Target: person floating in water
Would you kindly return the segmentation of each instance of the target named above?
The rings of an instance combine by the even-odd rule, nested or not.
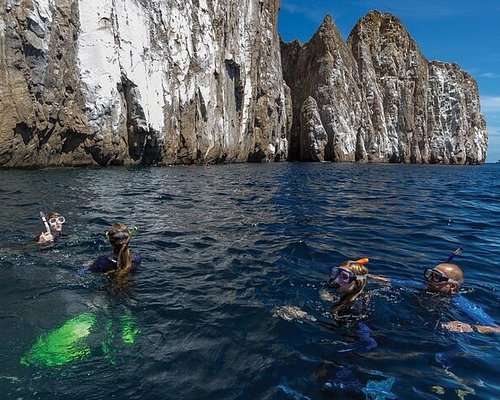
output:
[[[340,295],[339,300],[332,305],[331,313],[335,319],[335,323],[337,324],[343,321],[356,321],[358,337],[367,344],[366,349],[371,350],[377,348],[377,343],[370,335],[371,331],[366,324],[361,321],[366,315],[369,301],[369,294],[363,291],[367,283],[368,269],[367,265],[369,261],[368,257],[353,261],[346,261],[342,263],[337,267],[333,267],[331,271],[330,278],[327,283],[329,287],[335,289]]]
[[[142,263],[142,258],[139,253],[133,253],[129,248],[130,239],[136,229],[130,231],[125,224],[116,223],[105,233],[113,249],[113,253],[109,255],[104,255],[97,258],[88,268],[91,272],[100,272],[112,277],[123,278],[127,276],[137,268]]]
[[[355,324],[357,328],[356,332],[358,337],[364,345],[365,350],[374,350],[377,346],[376,341],[370,336],[371,330],[362,321],[367,315],[370,294],[363,291],[367,283],[366,279],[368,275],[368,258],[363,258],[356,261],[348,261],[344,262],[338,266],[333,267],[327,285],[331,288],[335,289],[340,295],[339,300],[334,303],[331,309],[331,313],[334,318],[333,320],[326,320],[322,318],[317,318],[296,307],[290,306],[278,307],[275,312],[275,316],[278,316],[288,321],[296,319],[301,320],[308,320],[328,329],[336,329],[338,326],[351,323]],[[329,301],[331,296],[327,296]]]
[[[377,275],[369,275],[373,278],[378,281],[410,287],[424,288],[430,292],[439,293],[452,296],[451,303],[466,314],[474,323],[471,324],[459,321],[452,321],[445,323],[441,323],[441,327],[452,332],[465,333],[476,332],[484,334],[493,333],[500,333],[500,327],[478,306],[457,293],[464,280],[464,275],[462,270],[457,264],[451,263],[452,259],[461,252],[462,249],[457,249],[445,262],[437,265],[433,268],[428,268],[424,269],[425,284],[420,284],[417,282],[395,279],[391,279]]]
[[[332,307],[332,314],[337,319],[345,317],[349,318],[356,315],[360,316],[364,312],[368,296],[363,290],[367,282],[368,269],[366,265],[369,261],[367,257],[356,261],[346,261],[337,266],[332,268],[330,278],[327,283],[329,287],[334,289],[339,293],[341,297]]]
[[[475,323],[470,324],[459,321],[451,321],[446,323],[442,323],[441,327],[452,332],[467,333],[475,331],[483,334],[492,333],[500,333],[500,327],[478,306],[470,302],[465,297],[458,295],[457,297],[458,290],[462,284],[464,279],[464,275],[462,270],[457,264],[451,263],[442,263],[432,268],[426,268],[424,271],[424,276],[427,281],[427,291],[437,292],[454,296],[451,303],[463,310]]]
[[[40,212],[40,216],[45,226],[45,232],[42,232],[34,239],[36,243],[42,247],[46,247],[52,245],[58,238],[62,236],[62,230],[65,219],[59,212],[51,211],[45,215],[43,212]]]

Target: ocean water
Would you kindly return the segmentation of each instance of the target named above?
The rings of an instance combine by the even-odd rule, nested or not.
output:
[[[498,269],[500,265],[500,165],[459,166],[278,163],[196,167],[76,169],[53,169],[34,171],[0,171],[0,297],[0,399],[399,399],[499,399],[499,335],[453,334],[440,329],[440,323],[453,320],[471,321],[445,297],[403,287],[380,285],[370,281],[364,290],[371,295],[364,320],[379,347],[367,351],[351,323],[336,324],[329,313],[335,295],[324,285],[331,267],[345,260],[370,257],[370,272],[394,278],[421,281],[422,269],[437,264],[459,246],[465,250],[456,260],[466,273],[461,295],[480,306],[496,321],[500,321]],[[145,260],[128,285],[117,288],[101,275],[75,273],[80,266],[109,251],[104,231],[116,221],[140,228],[130,244]],[[96,321],[86,339],[81,358],[60,366],[24,365],[20,361],[40,338],[80,315],[92,315]],[[66,217],[65,236],[50,250],[41,251],[33,247],[32,238],[44,229],[38,211],[59,210]],[[127,341],[122,335],[124,317],[132,321],[136,337]]]

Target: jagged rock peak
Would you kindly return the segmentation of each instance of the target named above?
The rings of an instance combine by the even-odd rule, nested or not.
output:
[[[379,27],[386,26],[392,26],[403,31],[407,31],[404,25],[400,19],[392,14],[388,13],[384,13],[377,10],[373,10],[368,12],[364,17],[360,18],[356,24],[353,29],[354,30],[358,29],[363,26],[368,26],[370,25]]]
[[[410,46],[420,52],[419,46],[410,35],[403,23],[399,18],[389,13],[385,13],[375,10],[369,12],[367,15],[358,20],[348,37],[347,42],[350,43],[356,38],[373,43],[392,41],[399,47],[406,46]]]
[[[326,15],[323,21],[318,30],[318,31],[331,30],[337,30],[333,17],[329,14],[326,14]]]
[[[333,17],[329,14],[327,14],[324,19],[322,23],[318,29],[310,40],[306,45],[312,44],[313,45],[319,41],[328,42],[333,40],[335,42],[340,42],[345,43],[337,27],[334,22]]]
[[[337,29],[331,16],[327,15],[322,24],[308,43],[301,47],[291,44],[282,44],[282,67],[285,80],[292,92],[293,120],[290,138],[290,156],[291,160],[318,161],[355,161],[361,159],[356,143],[356,137],[372,130],[365,111],[361,105],[364,101],[358,88],[359,82],[356,62],[350,50]]]
[[[331,17],[327,16],[311,40],[303,47],[281,45],[284,77],[292,92],[293,112],[290,147],[291,158],[310,160],[467,164],[484,162],[487,144],[487,130],[479,106],[479,97],[476,81],[455,63],[428,62],[399,18],[387,13],[372,11],[359,20],[345,44]]]

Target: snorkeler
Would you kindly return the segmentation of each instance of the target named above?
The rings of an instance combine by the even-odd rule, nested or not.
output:
[[[45,232],[42,232],[34,239],[37,244],[41,246],[48,246],[54,243],[54,241],[62,235],[62,227],[65,222],[65,218],[59,213],[54,211],[50,212],[45,215],[41,210],[40,215],[45,227]]]
[[[105,233],[113,249],[113,253],[109,255],[104,255],[97,258],[88,268],[91,272],[101,272],[111,277],[124,277],[135,270],[141,263],[142,259],[140,254],[132,252],[129,248],[129,244],[131,237],[137,229],[135,227],[131,232],[125,224],[116,223]]]
[[[361,315],[365,309],[366,303],[368,300],[368,296],[363,290],[367,282],[368,269],[366,265],[369,261],[368,258],[363,258],[356,261],[346,261],[337,266],[332,268],[330,278],[327,283],[329,287],[334,289],[340,294],[340,298],[332,307],[332,313],[337,319],[345,317],[349,318],[355,315]]]
[[[347,325],[351,324],[356,326],[356,333],[364,348],[369,351],[375,349],[378,345],[376,341],[371,337],[371,330],[362,320],[366,318],[370,299],[370,294],[363,291],[367,283],[368,269],[367,265],[369,261],[367,257],[354,261],[346,261],[332,268],[327,286],[335,290],[339,293],[340,297],[333,305],[330,312],[334,319],[317,318],[311,315],[297,307],[291,306],[284,306],[275,308],[275,315],[280,317],[287,321],[298,320],[304,321],[308,320],[328,329],[335,329],[342,325]],[[333,300],[330,294],[325,294],[321,293],[322,298],[329,301]]]
[[[451,303],[465,313],[474,323],[471,324],[459,321],[452,321],[445,323],[441,323],[441,327],[452,332],[465,333],[476,332],[484,334],[491,333],[500,333],[500,327],[478,305],[474,304],[461,295],[457,294],[464,280],[464,275],[462,270],[457,264],[451,263],[452,259],[461,252],[462,249],[457,249],[445,262],[437,265],[433,268],[428,268],[424,269],[424,278],[426,282],[422,284],[415,282],[397,279],[391,279],[377,275],[369,275],[376,280],[387,283],[394,283],[401,286],[420,288],[424,288],[430,292],[439,293],[452,296]]]
[[[466,313],[476,324],[470,324],[459,321],[451,321],[446,323],[442,323],[441,327],[452,332],[465,333],[476,332],[484,334],[491,333],[500,333],[500,327],[478,306],[473,304],[461,296],[455,296],[463,282],[464,276],[463,272],[458,265],[451,263],[443,263],[431,268],[424,269],[424,277],[427,281],[427,290],[433,292],[437,292],[454,296],[452,302]]]
[[[366,343],[366,349],[371,350],[377,347],[377,343],[370,335],[371,331],[368,326],[361,321],[366,314],[368,308],[369,298],[369,294],[363,291],[367,283],[368,269],[367,265],[369,261],[368,257],[353,261],[346,261],[342,263],[337,267],[333,267],[327,285],[331,288],[335,289],[340,295],[339,300],[332,305],[331,313],[335,318],[336,323],[354,320],[357,326],[357,335],[362,341]]]

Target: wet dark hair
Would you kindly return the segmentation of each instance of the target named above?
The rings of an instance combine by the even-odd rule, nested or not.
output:
[[[113,248],[114,255],[117,255],[116,264],[116,270],[110,271],[112,274],[113,272],[119,277],[125,276],[131,271],[133,264],[132,252],[129,250],[128,246],[130,239],[129,231],[126,225],[119,223],[115,223],[106,233],[109,241]]]
[[[58,212],[54,211],[52,211],[48,212],[45,216],[47,221],[48,221],[52,218],[56,218],[61,216],[62,215]]]

